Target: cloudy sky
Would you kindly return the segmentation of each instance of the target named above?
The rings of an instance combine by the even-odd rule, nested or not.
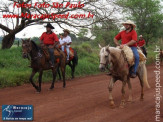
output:
[[[46,31],[46,28],[44,26],[47,24],[44,24],[40,25],[34,25],[27,27],[20,32],[16,34],[16,37],[23,38],[36,37],[40,37],[42,33]],[[53,31],[57,34],[62,33],[63,31],[63,29],[59,27],[56,23],[52,23],[52,25],[56,28]],[[0,23],[3,23],[1,24],[6,25],[6,21],[5,23],[6,20],[3,18],[1,17],[4,15],[0,14]],[[3,6],[2,3],[7,3],[10,1],[8,0],[0,0],[0,7]],[[63,27],[69,29],[78,33],[78,30],[77,30],[73,28]],[[105,4],[106,0],[100,0],[103,5],[105,5],[104,2]],[[7,23],[10,28],[12,28],[12,24],[9,22]],[[60,1],[61,3],[61,0],[51,0],[51,2],[55,2]],[[3,36],[4,35],[1,29],[0,31],[0,36]],[[41,0],[32,0],[33,3],[40,1]],[[11,10],[13,9],[13,4],[8,8]],[[90,32],[88,35],[89,36],[91,36]],[[70,2],[73,3],[74,5],[74,2]],[[111,4],[110,7],[112,7]],[[71,11],[70,15],[72,13]],[[13,20],[16,21],[16,20],[17,19]],[[83,12],[82,14],[84,14]]]
[[[20,32],[16,34],[16,37],[23,38],[27,38],[36,36],[34,37],[40,37],[42,33],[46,31],[45,27],[43,27],[47,24],[43,24],[41,25],[34,25],[27,27]],[[56,28],[53,30],[56,34],[58,34],[63,32],[63,28],[62,30],[56,23],[51,24]],[[0,23],[1,23],[5,25],[5,19],[2,18],[2,15],[0,15]],[[0,0],[0,6],[1,6],[3,2],[7,2],[9,0]],[[117,16],[115,17],[124,18],[120,15],[116,15],[119,13],[113,15]],[[0,36],[3,36],[3,33],[1,29],[0,32]],[[72,30],[72,28],[69,30],[75,31],[77,32],[78,31],[74,29]],[[105,3],[106,0],[100,0],[104,3]],[[33,0],[34,2],[39,1],[41,0]],[[9,22],[9,27],[13,27],[12,26]],[[56,2],[57,0],[52,0],[52,2]],[[13,6],[11,6],[10,9],[13,9]],[[90,33],[87,35],[91,35]],[[59,0],[60,1],[62,0]]]

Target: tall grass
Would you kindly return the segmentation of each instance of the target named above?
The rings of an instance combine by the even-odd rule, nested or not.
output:
[[[22,54],[21,47],[12,47],[14,48],[4,50],[0,50],[0,87],[14,86],[21,85],[24,83],[25,83],[29,82],[29,78],[32,70],[28,67],[30,63],[29,60],[25,59],[22,58]],[[79,60],[78,64],[76,68],[75,75],[76,77],[99,73],[98,67],[99,63],[99,60],[97,55],[98,51],[99,50],[92,49],[92,47],[88,44],[83,43],[83,44],[77,46],[73,46],[77,51],[79,59]],[[44,71],[43,78],[43,82],[51,82],[52,78],[52,74],[51,70],[47,71]],[[67,79],[71,77],[71,70],[69,66],[67,66],[66,69],[66,79]],[[38,73],[34,78],[35,81],[37,81],[38,75]]]
[[[29,78],[32,70],[28,67],[30,63],[27,59],[23,59],[22,56],[21,47],[18,47],[14,46],[13,48],[4,50],[0,50],[0,88],[6,87],[9,86],[15,86],[24,84],[29,82]],[[87,75],[96,74],[100,73],[98,68],[99,64],[99,59],[98,55],[99,53],[99,49],[97,45],[93,45],[92,42],[83,42],[79,44],[77,43],[73,44],[72,47],[77,51],[79,60],[75,73],[75,77],[85,76]],[[154,62],[155,58],[155,54],[154,52],[155,48],[155,44],[152,45],[151,45],[147,48],[148,52],[148,55],[147,64]],[[51,82],[52,78],[52,73],[49,69],[49,71],[44,71],[43,78],[43,82]],[[66,79],[71,78],[71,70],[69,66],[67,66],[66,69]],[[38,75],[37,73],[36,76],[34,78],[35,82],[37,81]]]

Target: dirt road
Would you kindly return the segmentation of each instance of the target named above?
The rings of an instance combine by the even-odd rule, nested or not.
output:
[[[148,66],[148,80],[151,87],[150,89],[145,88],[145,97],[144,101],[139,101],[140,93],[140,86],[138,78],[131,80],[133,88],[133,95],[134,103],[127,103],[124,109],[119,108],[121,97],[121,82],[119,81],[116,83],[113,91],[113,96],[115,101],[116,107],[115,109],[111,109],[109,105],[108,93],[108,89],[107,89],[110,77],[103,75],[90,76],[82,78],[77,78],[73,80],[67,81],[67,85],[66,89],[62,88],[62,82],[56,83],[54,91],[50,91],[46,90],[50,87],[50,83],[46,83],[42,84],[42,91],[40,94],[36,94],[34,89],[31,84],[26,84],[22,86],[15,87],[2,89],[0,91],[0,106],[4,104],[30,104],[34,106],[34,122],[154,122],[155,120],[155,75],[153,71],[155,70],[154,65]],[[163,103],[161,100],[161,118],[163,121]],[[161,77],[161,85],[163,86],[163,67],[161,67],[161,72],[162,70]],[[126,100],[128,97],[128,89],[126,89]],[[0,113],[0,121],[2,120],[2,116]],[[163,88],[162,88],[160,93],[163,93]]]

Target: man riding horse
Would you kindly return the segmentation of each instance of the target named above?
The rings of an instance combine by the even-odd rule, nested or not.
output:
[[[64,35],[62,36],[64,36],[63,40],[64,44],[64,46],[62,46],[62,48],[63,52],[65,47],[66,48],[67,54],[67,62],[66,60],[67,64],[69,62],[70,54],[70,46],[72,42],[70,35],[69,37],[70,31],[67,29],[64,30]]]
[[[52,33],[52,29],[54,29],[54,27],[49,23],[45,26],[46,28],[46,32],[45,32],[41,35],[40,40],[41,46],[45,46],[44,45],[48,47],[50,56],[50,62],[49,63],[51,64],[51,68],[55,67],[54,66],[55,57],[54,56],[54,47],[56,47],[56,46],[59,42],[59,40],[57,36],[53,31]]]
[[[145,41],[142,35],[140,35],[139,38],[139,40],[137,44],[138,44],[138,45],[141,49],[146,57],[147,57],[147,53],[145,47]]]
[[[133,70],[132,70],[130,75],[132,75],[129,77],[134,78],[136,77],[136,73],[138,68],[139,62],[139,54],[137,50],[137,34],[135,30],[134,30],[136,26],[137,25],[133,24],[135,23],[129,20],[128,20],[125,22],[121,24],[125,27],[125,30],[121,31],[120,33],[116,35],[114,39],[114,43],[118,46],[120,46],[121,49],[126,45],[130,47],[132,49],[135,59],[135,65],[133,66]],[[121,40],[121,44],[119,44],[118,40]]]

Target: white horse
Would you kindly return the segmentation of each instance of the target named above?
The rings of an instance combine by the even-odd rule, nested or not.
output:
[[[114,84],[117,80],[121,80],[122,82],[122,88],[121,90],[122,94],[122,98],[121,102],[120,107],[123,108],[125,104],[125,87],[127,82],[129,90],[129,95],[128,102],[132,102],[132,87],[130,81],[130,77],[128,63],[125,59],[123,53],[122,55],[122,50],[114,47],[105,46],[107,47],[102,47],[99,45],[100,49],[101,47],[100,54],[100,62],[99,69],[104,72],[108,64],[110,64],[112,69],[111,70],[111,78],[110,83],[108,87],[109,93],[110,106],[113,107],[115,107],[114,101],[112,96],[112,92]],[[140,100],[143,100],[144,96],[144,82],[149,89],[150,87],[147,80],[147,72],[145,63],[139,63],[139,68],[138,66],[137,74],[139,78],[141,87],[141,95]]]

